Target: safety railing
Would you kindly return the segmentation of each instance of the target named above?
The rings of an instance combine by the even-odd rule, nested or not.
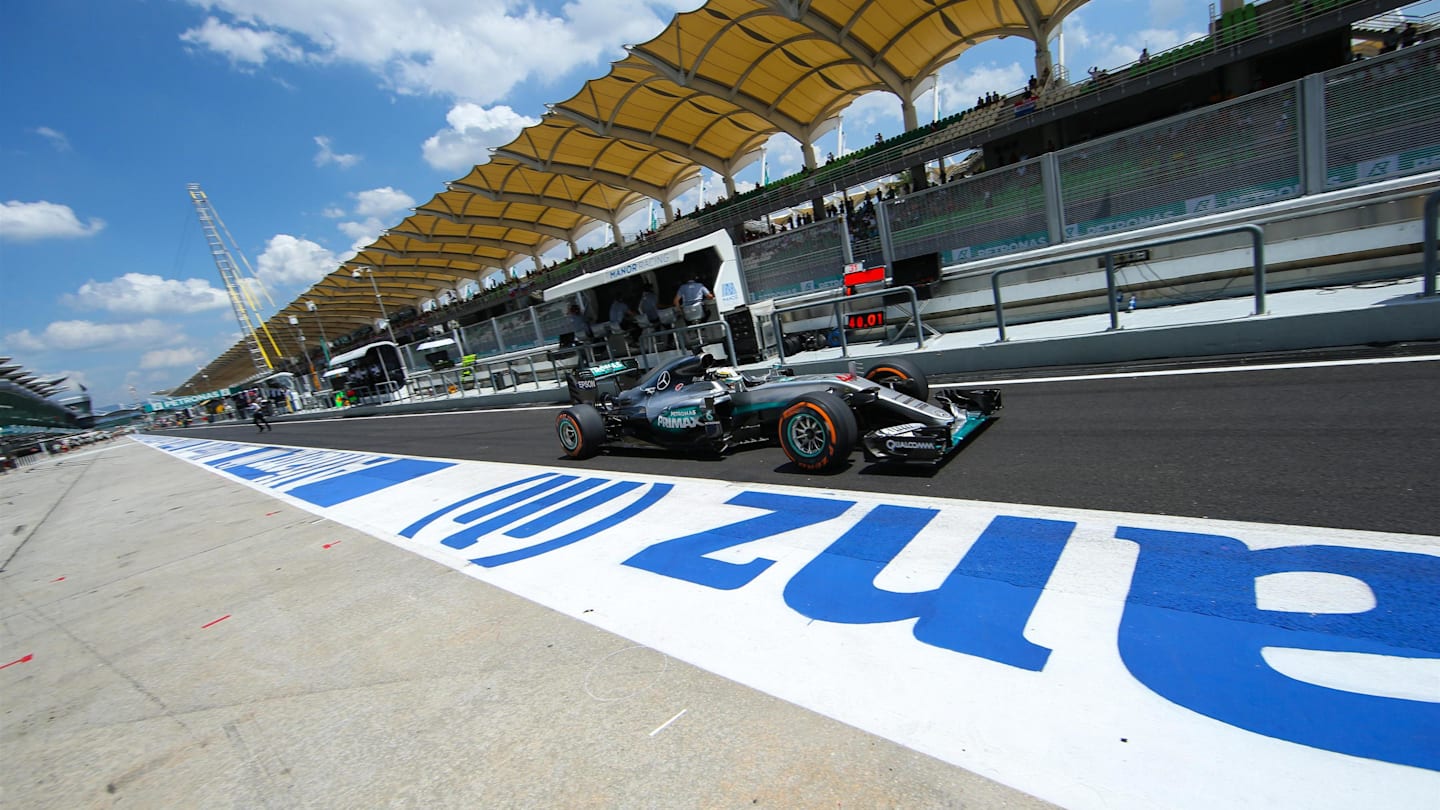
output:
[[[1236,233],[1249,233],[1252,239],[1255,311],[1254,315],[1266,314],[1265,294],[1266,290],[1263,227],[1253,224],[1244,224],[1155,240],[1138,241],[1094,251],[1051,258],[996,270],[990,274],[994,310],[1000,343],[1008,340],[1000,282],[1001,276],[1052,265],[1103,257],[1111,331],[1119,330],[1119,306],[1116,295],[1115,268],[1114,259],[1115,255],[1141,249],[1216,237]]]
[[[659,364],[662,355],[668,350],[661,347],[668,344],[674,352],[706,345],[706,332],[712,332],[718,328],[725,346],[729,363],[733,365],[738,362],[731,329],[728,323],[723,318],[715,321],[678,325],[669,329],[648,330],[641,335],[641,355],[652,367]]]
[[[1423,284],[1422,297],[1436,296],[1437,290],[1437,271],[1440,271],[1440,262],[1437,262],[1437,215],[1440,215],[1440,189],[1427,195],[1423,208]]]
[[[917,349],[924,349],[924,329],[915,288],[910,286],[896,286],[883,289],[856,293],[851,295],[840,294],[800,304],[775,308],[770,315],[772,330],[778,343],[779,362],[784,363],[786,359],[782,329],[779,316],[786,313],[831,306],[839,333],[842,357],[848,357],[848,340],[842,310],[849,312],[847,304],[862,300],[890,295],[907,294],[910,310],[910,320],[901,328],[901,332],[913,326],[916,336]]]

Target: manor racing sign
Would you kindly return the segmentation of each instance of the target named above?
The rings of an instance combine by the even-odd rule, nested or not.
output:
[[[468,574],[725,676],[1069,807],[1207,807],[1255,804],[1265,795],[1289,806],[1433,806],[1440,778],[1440,539],[794,488],[483,463],[448,462],[147,437],[144,441],[350,525],[385,528],[385,539]]]

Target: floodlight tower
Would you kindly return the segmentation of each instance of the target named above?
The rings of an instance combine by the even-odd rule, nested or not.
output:
[[[282,354],[261,315],[251,290],[264,291],[239,249],[199,184],[188,184],[187,189],[194,204],[209,247],[250,353],[256,372],[266,375],[274,370],[273,358],[278,360]],[[243,269],[237,265],[226,242],[227,238],[243,262]],[[261,341],[261,332],[267,340]],[[266,350],[266,341],[271,351]]]

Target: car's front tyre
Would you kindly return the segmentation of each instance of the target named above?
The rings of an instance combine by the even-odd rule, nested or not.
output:
[[[604,442],[606,434],[603,417],[595,407],[587,404],[579,404],[561,411],[556,420],[556,430],[563,450],[568,457],[576,459],[587,459],[597,454]]]
[[[823,392],[801,396],[790,403],[783,412],[778,424],[779,441],[789,460],[797,467],[808,472],[830,472],[844,465],[848,460],[857,440],[858,430],[854,414],[844,400],[832,393]]]
[[[863,376],[867,379],[922,401],[927,401],[929,392],[926,376],[918,367],[909,361],[897,359],[888,359],[879,362],[867,370]]]

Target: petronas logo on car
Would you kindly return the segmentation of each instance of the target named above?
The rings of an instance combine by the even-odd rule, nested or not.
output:
[[[700,420],[699,407],[691,406],[672,409],[660,414],[656,419],[656,426],[662,429],[671,430],[682,430],[699,426]]]

